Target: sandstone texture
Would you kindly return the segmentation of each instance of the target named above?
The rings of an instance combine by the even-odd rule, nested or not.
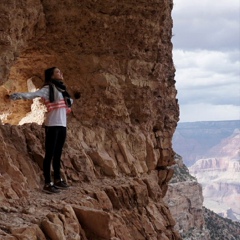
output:
[[[209,231],[206,226],[204,217],[203,200],[202,187],[197,181],[194,177],[189,174],[189,170],[187,168],[183,163],[182,159],[178,154],[175,157],[176,164],[174,168],[175,173],[169,184],[169,187],[166,195],[164,199],[168,205],[171,213],[176,221],[176,229],[181,235],[183,239],[188,240],[211,240],[210,236]]]
[[[43,128],[36,124],[26,124],[21,126],[1,125],[0,134],[2,142],[1,149],[1,173],[0,178],[1,182],[0,193],[1,200],[0,215],[0,239],[26,239],[27,235],[31,239],[142,239],[181,239],[174,229],[175,222],[172,217],[167,206],[162,199],[165,193],[168,180],[168,170],[159,171],[155,170],[144,172],[140,166],[134,167],[128,164],[129,159],[125,158],[120,149],[114,153],[123,158],[114,164],[115,156],[99,150],[93,151],[89,148],[84,149],[89,143],[93,144],[92,137],[96,135],[93,131],[87,136],[79,130],[77,135],[71,132],[71,126],[69,130],[69,138],[63,156],[63,168],[62,175],[71,185],[70,189],[55,195],[49,195],[42,193],[43,177],[41,172],[43,155],[43,143],[44,139]],[[101,166],[90,157],[92,153],[99,151],[98,158],[108,162]],[[129,170],[129,174],[123,173],[120,164],[124,165]],[[81,126],[82,131],[88,130]]]
[[[135,0],[120,1],[72,0],[55,1],[51,0],[15,0],[11,1],[3,0],[0,5],[1,20],[0,27],[0,95],[2,100],[0,104],[0,116],[2,124],[0,128],[1,147],[0,156],[0,239],[6,240],[35,239],[57,239],[126,240],[149,239],[153,240],[182,239],[174,228],[175,222],[164,199],[173,171],[170,166],[174,164],[174,156],[171,141],[178,119],[178,113],[172,56],[171,32],[172,26],[171,12],[173,5],[172,1],[166,0],[139,1]],[[44,130],[41,126],[45,110],[39,98],[32,101],[10,101],[7,96],[13,92],[34,91],[43,85],[43,69],[57,65],[64,73],[65,82],[74,98],[73,110],[68,119],[68,136],[62,159],[62,174],[72,188],[57,195],[47,195],[42,193],[43,179],[41,170],[44,153]]]

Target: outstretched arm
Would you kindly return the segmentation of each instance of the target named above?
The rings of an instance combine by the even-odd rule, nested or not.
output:
[[[48,99],[49,93],[49,88],[50,87],[46,86],[41,89],[35,92],[18,93],[14,93],[10,95],[10,99],[14,100],[25,99],[33,99],[37,97],[42,97],[46,99],[47,97]]]

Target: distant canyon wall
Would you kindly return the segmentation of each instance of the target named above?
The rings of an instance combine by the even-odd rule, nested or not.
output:
[[[142,1],[129,0],[122,2],[88,0],[79,2],[66,0],[58,2],[42,0],[18,1],[1,1],[0,69],[0,96],[3,100],[0,104],[0,116],[2,124],[0,129],[1,145],[1,165],[0,172],[1,184],[0,193],[2,205],[1,209],[0,232],[1,239],[22,239],[26,236],[41,239],[59,237],[68,239],[72,235],[77,239],[162,239],[181,239],[174,227],[175,223],[163,199],[173,172],[169,167],[174,163],[174,155],[171,142],[178,120],[179,111],[177,102],[174,75],[175,71],[172,59],[172,26],[171,11],[174,3],[168,0]],[[74,100],[72,111],[68,118],[68,137],[63,156],[63,175],[72,186],[68,193],[62,193],[57,197],[50,198],[40,193],[43,182],[41,172],[43,156],[44,130],[41,126],[45,109],[39,99],[32,101],[10,101],[7,95],[16,92],[34,90],[43,85],[43,69],[57,65],[63,72],[66,83]],[[93,221],[97,218],[102,218],[103,227]],[[12,126],[20,123],[24,126]]]
[[[215,150],[215,146],[218,146],[223,141],[232,135],[233,135],[235,131],[239,131],[240,127],[240,120],[233,120],[231,121],[216,121],[194,122],[178,123],[178,126],[174,134],[173,141],[173,147],[176,152],[183,157],[184,163],[188,166],[192,165],[199,159],[211,157],[221,156],[222,154],[219,148]]]
[[[226,121],[183,123],[179,123],[173,139],[173,144],[174,150],[183,155],[184,163],[189,166],[190,173],[197,178],[198,182],[203,186],[204,206],[221,215],[222,216],[227,217],[235,221],[239,221],[239,214],[240,210],[238,202],[239,202],[239,166],[240,154],[239,150],[240,134],[240,120],[235,120],[233,121]]]
[[[212,155],[212,157],[201,159],[198,160],[194,165],[189,168],[192,175],[196,177],[203,186],[204,205],[208,208],[222,216],[229,218],[235,221],[240,221],[240,185],[239,181],[240,175],[240,153],[239,149],[240,137],[240,131],[235,131],[232,135],[224,140],[209,151],[209,155]]]
[[[239,187],[231,181],[223,183],[217,183],[216,177],[222,178],[214,169],[216,161],[213,161],[212,170],[210,167],[211,160],[200,162],[206,167],[201,170],[196,175],[191,167],[191,174],[180,156],[175,155],[176,164],[173,166],[174,172],[173,178],[171,179],[167,193],[164,198],[164,200],[168,205],[171,213],[176,221],[175,229],[180,233],[182,239],[201,240],[216,239],[237,240],[239,239],[240,229],[240,223],[236,220],[239,215],[236,210],[239,202],[237,192],[239,192]],[[235,172],[230,173],[239,179],[239,177],[236,173],[238,170]],[[223,180],[227,173],[222,169]],[[200,176],[199,181],[192,175]],[[195,170],[197,171],[200,169],[195,166]],[[226,208],[227,205],[232,208]],[[209,191],[208,194],[205,192]]]
[[[202,159],[197,161],[197,163],[190,168],[191,174],[197,178],[199,182],[203,185],[204,205],[208,208],[217,213],[221,216],[231,219],[235,221],[240,221],[240,208],[239,204],[240,198],[240,186],[239,182],[240,172],[240,166],[239,161],[237,161],[226,159]],[[198,167],[201,165],[206,165],[207,163],[207,167]],[[219,167],[215,169],[215,164],[219,165]],[[222,168],[225,164],[226,168]],[[232,169],[231,165],[234,166]]]

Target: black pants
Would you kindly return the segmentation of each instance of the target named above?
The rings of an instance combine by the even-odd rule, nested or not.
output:
[[[60,180],[61,178],[60,171],[62,150],[65,142],[66,136],[66,127],[59,126],[55,126],[47,127],[46,125],[45,130],[45,156],[43,164],[43,169],[45,181],[45,184],[49,184],[51,181],[51,164],[53,161],[54,179],[55,180]]]

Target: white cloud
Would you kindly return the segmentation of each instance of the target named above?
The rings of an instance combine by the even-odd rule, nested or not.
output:
[[[239,40],[240,30],[239,25],[240,19],[239,15],[240,1],[236,0],[198,0],[176,0],[174,5],[173,14],[174,23],[173,32],[174,36],[173,41],[175,48],[196,49],[217,49],[221,48],[226,50],[229,49],[235,49],[239,48]]]
[[[180,107],[180,121],[186,121],[225,120],[240,119],[239,109],[240,101],[240,55],[239,51],[240,37],[240,23],[239,15],[240,1],[234,0],[226,1],[228,0],[190,0],[176,0],[174,5],[173,14],[174,27],[173,32],[174,35],[173,40],[174,49],[173,54],[174,62],[176,69],[176,85],[178,92],[178,96]]]
[[[220,85],[233,84],[239,85],[240,63],[240,59],[233,60],[231,56],[233,52],[226,52],[208,51],[204,50],[200,51],[185,51],[176,49],[173,53],[174,61],[175,66],[177,70],[176,74],[177,78],[177,81],[181,82],[180,88],[205,87]]]
[[[183,105],[180,109],[180,121],[183,122],[207,121],[212,121],[231,120],[235,120],[240,119],[240,111],[239,107],[230,105],[217,105],[219,106],[209,104],[205,104],[199,103],[201,104],[191,104]]]
[[[212,51],[188,51],[176,50],[174,53],[175,65],[177,70],[176,75],[176,86],[178,90],[178,96],[180,104],[205,103],[219,105],[226,105],[230,104],[235,105],[240,105],[240,86],[239,71],[240,61],[232,61],[230,56],[231,52],[227,53]]]
[[[195,19],[202,17],[206,20],[207,19],[212,18],[210,19],[222,18],[233,19],[235,15],[239,11],[240,3],[238,0],[201,0],[202,1],[196,0],[175,0],[174,3],[174,8],[173,10],[175,15],[181,16],[185,16],[185,18],[187,18],[191,17]]]

